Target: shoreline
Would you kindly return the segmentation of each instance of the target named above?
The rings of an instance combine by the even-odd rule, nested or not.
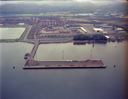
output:
[[[79,41],[72,41],[74,40],[70,41],[72,40],[68,41],[55,41],[55,42],[47,40],[48,41],[41,41],[38,43],[43,44],[52,44],[56,43],[54,44],[59,43],[73,43],[77,45],[78,43],[78,45],[81,44],[106,44],[112,42],[119,42],[128,41],[128,39],[123,39],[125,40],[118,40],[120,41],[116,40],[112,41],[113,40],[102,42],[103,41],[99,42],[91,40]],[[28,41],[17,39],[0,39],[0,43],[6,43],[19,42],[30,43],[34,44],[34,40],[26,40]]]

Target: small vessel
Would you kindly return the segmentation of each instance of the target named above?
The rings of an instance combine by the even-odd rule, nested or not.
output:
[[[25,61],[26,60],[26,58],[27,60],[30,55],[30,53],[26,53],[24,56]]]

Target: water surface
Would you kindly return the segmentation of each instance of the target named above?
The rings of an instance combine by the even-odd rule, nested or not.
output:
[[[125,59],[124,48],[126,42],[122,42],[124,43],[109,43],[106,45],[97,45],[93,46],[88,44],[86,45],[78,45],[74,46],[74,45],[70,43],[64,44],[42,44],[39,48],[37,54],[35,58],[40,60],[41,59],[46,60],[50,59],[50,60],[83,59],[93,58],[94,59],[103,59],[104,63],[107,65],[107,69],[67,69],[51,70],[53,69],[47,70],[23,70],[22,68],[25,62],[24,58],[24,54],[31,51],[33,45],[32,45],[25,43],[2,43],[0,44],[1,50],[1,70],[2,78],[1,76],[2,86],[2,99],[124,99],[124,91],[123,93],[124,87],[124,57]],[[114,69],[113,65],[117,65]]]
[[[0,27],[0,39],[15,39],[19,38],[22,34],[24,32],[25,28],[21,27],[11,28],[7,28],[3,27],[5,28],[1,27],[3,28]]]

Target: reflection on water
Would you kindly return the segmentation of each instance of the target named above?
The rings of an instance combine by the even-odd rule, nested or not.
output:
[[[16,39],[20,37],[23,32],[24,32],[25,28],[21,27],[17,28],[0,28],[0,39]]]
[[[25,62],[23,58],[24,58],[24,54],[31,51],[33,45],[21,43],[6,43],[0,44],[1,49],[2,47],[1,54],[2,58],[1,56],[2,64],[1,62],[2,70],[2,99],[124,99],[124,65],[124,57],[125,59],[124,48],[125,42],[121,43],[109,43],[106,45],[95,45],[94,48],[90,45],[77,45],[75,46],[70,43],[66,44],[46,44],[40,45],[39,49],[35,58],[40,60],[41,59],[46,60],[50,59],[51,60],[63,59],[63,53],[64,55],[64,59],[81,59],[94,58],[103,59],[104,63],[108,66],[107,67],[106,69],[70,69],[48,70],[23,70],[22,68]],[[13,66],[15,66],[15,69],[13,69]],[[116,65],[116,67],[112,66]]]

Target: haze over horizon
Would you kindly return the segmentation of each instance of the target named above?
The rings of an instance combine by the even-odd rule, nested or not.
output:
[[[39,1],[34,0],[32,1],[28,0],[24,1],[20,0],[21,1],[2,1],[0,2],[0,6],[1,14],[5,14],[20,13],[38,13],[55,12],[64,12],[79,13],[77,12],[82,13],[92,13],[96,11],[98,9],[102,9],[102,13],[103,12],[105,13],[111,10],[114,10],[118,12],[122,12],[123,10],[123,13],[125,8],[126,9],[127,3],[121,2],[123,1],[127,1],[125,0],[114,0],[118,2],[114,2],[110,0],[46,0],[48,1],[44,0],[37,0]],[[107,11],[106,10],[107,8]],[[126,11],[128,10],[125,10]]]
[[[18,1],[12,0],[1,0],[1,4],[3,2],[7,2],[5,3],[10,2],[14,3],[25,2],[38,2],[36,1],[40,2],[38,1],[43,2],[52,2],[50,3],[57,2],[80,2],[78,3],[83,2],[81,3],[85,2],[89,2],[98,3],[104,2],[102,3],[107,2],[114,2],[111,0],[16,0]],[[113,3],[118,2],[127,2],[127,0],[114,0],[115,2]]]

